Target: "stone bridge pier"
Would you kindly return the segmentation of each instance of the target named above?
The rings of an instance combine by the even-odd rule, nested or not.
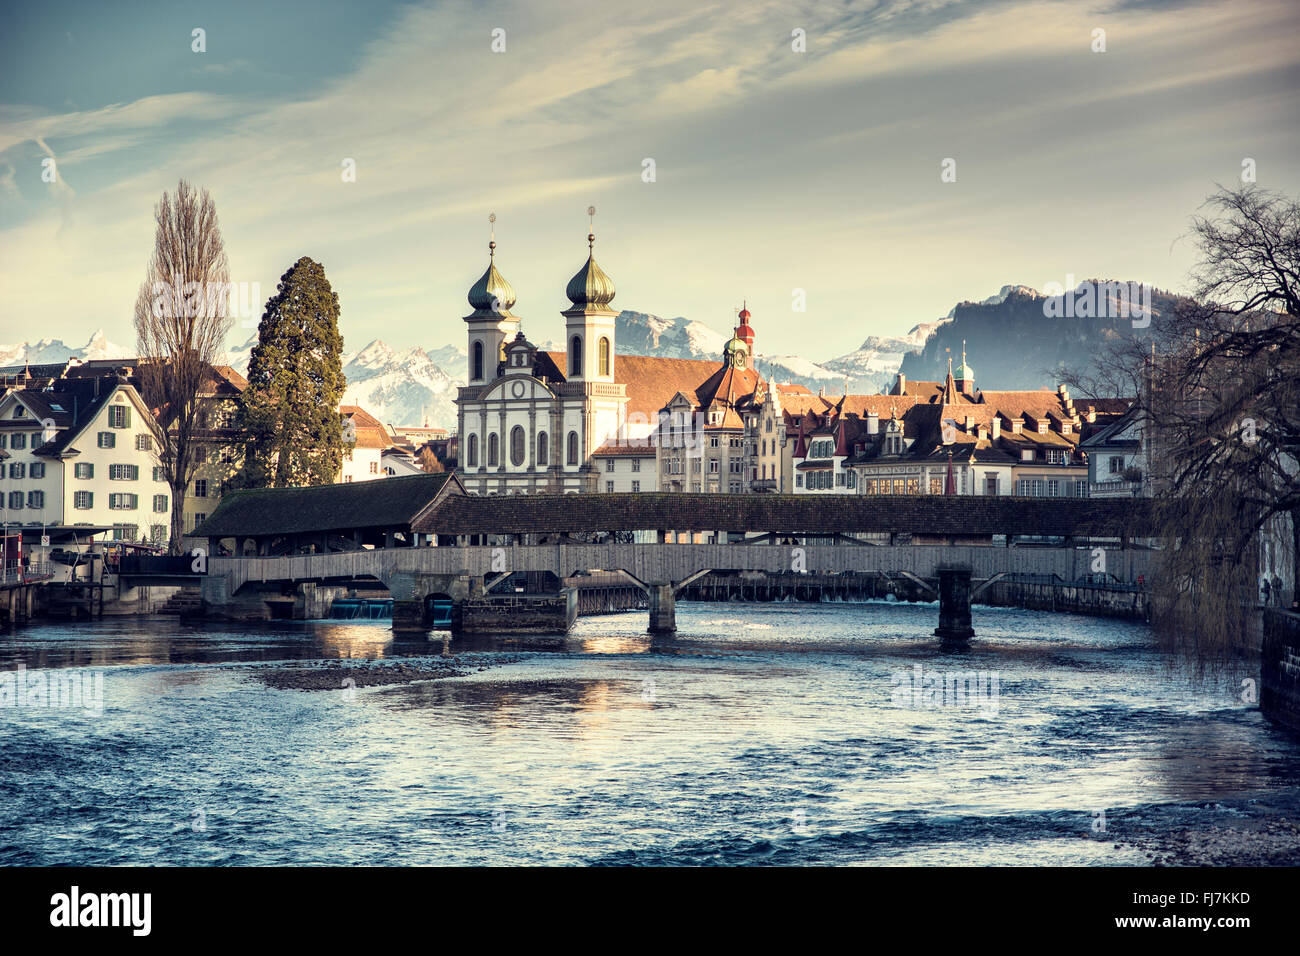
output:
[[[469,599],[482,596],[483,580],[471,576],[468,571],[456,573],[429,573],[417,571],[393,571],[387,576],[386,583],[393,598],[392,630],[396,634],[427,634],[432,623],[427,616],[427,597],[443,593],[453,601],[453,607],[461,607]]]
[[[672,634],[676,632],[675,619],[675,603],[676,589],[672,583],[651,583],[646,586],[649,609],[649,621],[648,632],[652,634]]]

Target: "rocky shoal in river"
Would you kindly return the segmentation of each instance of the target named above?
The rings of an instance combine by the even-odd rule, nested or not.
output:
[[[462,656],[444,659],[378,660],[373,659],[295,662],[258,665],[251,668],[251,677],[274,689],[288,689],[312,691],[395,685],[465,676],[469,673],[486,670],[490,667],[517,662],[523,658],[510,656],[474,657]]]
[[[1178,830],[1136,838],[1126,844],[1143,852],[1152,866],[1300,866],[1300,824],[1290,819],[1274,820],[1246,820],[1239,826],[1223,826]]]

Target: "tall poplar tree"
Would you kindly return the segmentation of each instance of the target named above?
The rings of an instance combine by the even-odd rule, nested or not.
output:
[[[240,418],[248,440],[242,484],[249,487],[281,487],[333,483],[341,468],[344,449],[343,421],[337,409],[346,385],[342,367],[342,338],[338,328],[339,304],[320,264],[303,256],[281,277],[276,294],[269,299],[259,326],[259,342],[252,350]]]

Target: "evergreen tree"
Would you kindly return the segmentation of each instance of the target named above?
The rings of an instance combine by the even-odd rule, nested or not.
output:
[[[259,326],[259,342],[251,351],[246,389],[239,418],[248,440],[242,484],[248,487],[280,487],[332,483],[340,472],[344,447],[343,422],[337,409],[345,387],[341,358],[343,341],[338,328],[339,304],[320,264],[303,256],[281,277],[276,294],[269,299]]]

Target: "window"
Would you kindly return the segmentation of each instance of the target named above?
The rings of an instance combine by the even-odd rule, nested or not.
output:
[[[803,487],[803,474],[797,474],[795,478],[795,483],[796,487]]]
[[[6,433],[0,433],[0,449],[3,449],[7,447],[8,437]]]
[[[599,374],[607,377],[610,373],[610,343],[608,338],[601,337],[598,344],[599,362]]]
[[[74,477],[78,479],[92,479],[94,476],[94,467],[93,463],[82,462],[74,464]]]
[[[99,448],[114,448],[116,435],[111,432],[99,432],[97,436],[97,443]]]
[[[1066,464],[1066,451],[1059,449],[1047,449],[1047,461],[1051,464]]]
[[[1113,456],[1109,458],[1109,474],[1121,474],[1123,470],[1123,462],[1124,460],[1122,456]]]
[[[353,476],[349,474],[343,476],[343,483],[351,483],[353,480]]]
[[[125,524],[121,525],[115,525],[112,530],[113,536],[112,540],[119,541],[135,541],[137,537],[138,526],[133,524]]]
[[[525,442],[525,434],[524,429],[517,425],[512,428],[510,435],[510,452],[511,464],[517,467],[524,465],[526,455]]]
[[[165,481],[164,470],[162,466],[153,466],[152,473],[153,481],[157,482],[161,482]]]
[[[1026,461],[1034,461],[1034,449],[1023,449],[1021,453],[1021,460]]]
[[[631,491],[635,493],[641,490],[639,481],[631,481]]]
[[[73,498],[74,508],[84,510],[89,509],[93,507],[93,493],[88,491],[76,491]]]
[[[193,497],[206,498],[208,490],[207,483],[207,479],[194,479],[193,493]]]
[[[1049,479],[1046,483],[1046,495],[1049,497],[1060,497],[1060,484],[1059,480],[1053,479]]]
[[[709,461],[709,474],[718,474],[720,471],[720,460],[712,457]]]
[[[856,473],[850,470],[847,474],[846,483],[848,488],[855,488],[856,484]]]
[[[42,479],[45,475],[45,464],[41,462],[34,462],[30,464],[29,471],[29,477],[33,479]]]
[[[168,495],[153,495],[153,511],[156,513],[166,513],[168,510]]]
[[[546,432],[540,432],[537,438],[537,464],[544,467],[548,465],[548,436]]]
[[[154,524],[150,526],[150,543],[156,546],[161,546],[166,544],[167,540],[167,526],[160,524]]]
[[[567,465],[578,465],[578,436],[576,431],[571,431],[568,436]]]
[[[379,470],[378,465],[379,463],[373,461],[369,463],[369,472],[372,474],[377,474]]]
[[[128,480],[133,481],[138,479],[138,466],[131,464],[110,464],[109,469],[109,480]]]
[[[607,481],[605,484],[605,489],[607,493],[612,493],[614,490],[614,481]]]
[[[635,473],[640,472],[641,468],[641,461],[635,458],[631,460],[631,471]]]
[[[111,493],[109,496],[109,508],[112,510],[135,510],[138,506],[138,496],[134,494],[120,493]]]
[[[487,467],[497,467],[499,463],[499,437],[495,432],[489,435],[488,442]]]
[[[476,341],[473,346],[472,375],[472,380],[477,381],[481,381],[484,376],[484,358],[482,342]]]
[[[569,356],[569,376],[582,376],[582,354],[581,356],[582,342],[581,337],[577,336],[573,336],[570,341]]]
[[[773,420],[769,418],[766,422],[766,426],[765,430],[769,433],[771,433],[773,429]]]
[[[472,433],[469,437],[467,448],[467,467],[478,467],[478,436]]]
[[[942,495],[944,492],[945,479],[932,477],[929,480],[929,493],[933,495]]]
[[[40,509],[44,508],[45,493],[42,491],[30,491],[27,495],[27,507],[33,509]]]
[[[996,474],[986,474],[985,483],[985,494],[991,496],[996,496],[998,493],[998,478]]]
[[[606,459],[605,464],[605,471],[608,473],[613,473],[615,470],[615,463],[613,459]]]
[[[1088,481],[1085,479],[1075,479],[1075,497],[1084,498],[1088,497]]]
[[[27,441],[27,437],[25,433],[16,433],[12,435],[11,444],[11,449],[22,449],[26,448]]]
[[[136,438],[135,446],[137,450],[144,451],[152,451],[153,444],[151,436],[144,434],[138,434]]]
[[[196,528],[203,523],[207,518],[207,513],[197,512],[194,517],[194,527]]]
[[[122,404],[109,405],[108,414],[108,424],[110,428],[126,428],[130,427],[131,417],[129,406]]]
[[[21,479],[25,477],[25,463],[11,463],[9,467],[9,477],[12,479]]]

